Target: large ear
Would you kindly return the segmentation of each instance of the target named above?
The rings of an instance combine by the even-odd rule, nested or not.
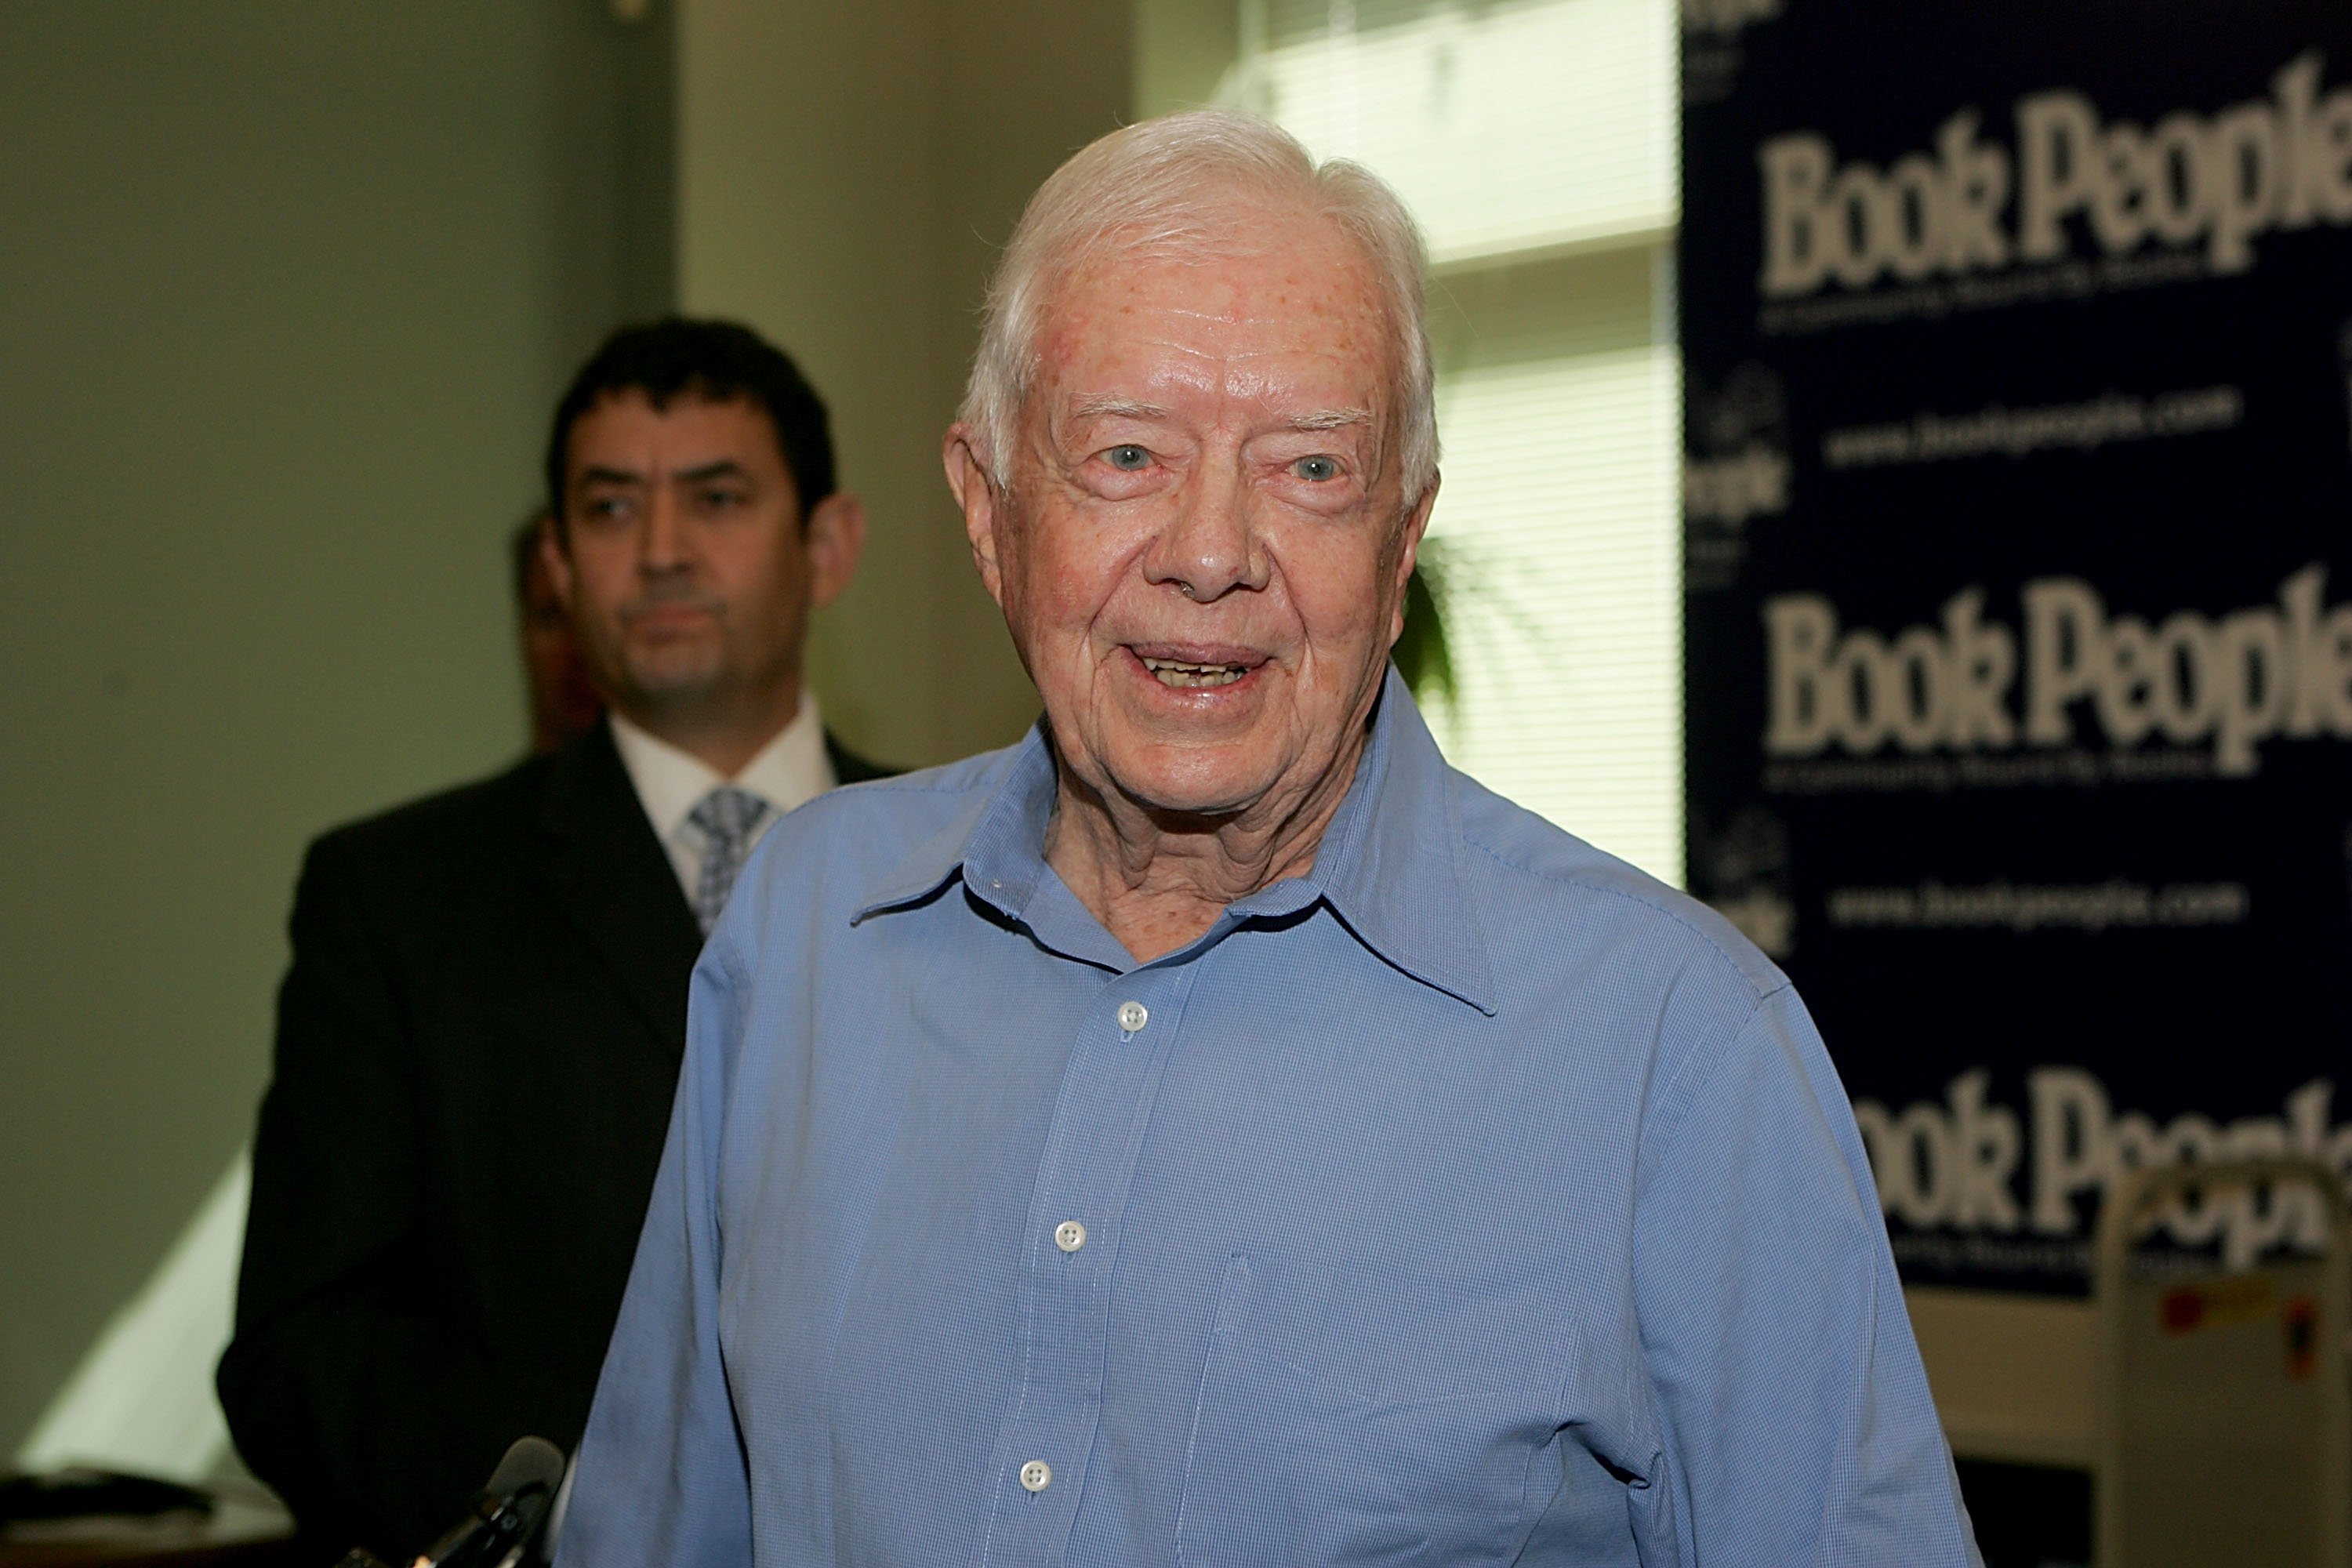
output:
[[[808,517],[804,532],[804,544],[811,566],[810,596],[813,605],[821,606],[832,601],[849,583],[862,556],[866,535],[866,520],[862,501],[853,494],[837,491],[818,503]]]
[[[946,435],[942,455],[948,481],[964,517],[968,540],[985,588],[1002,607],[1004,599],[996,528],[1003,516],[999,494],[973,446],[974,433],[964,422],[957,422]]]
[[[1418,549],[1425,531],[1439,489],[1440,476],[1433,470],[1429,485],[1404,519],[1402,527],[1402,540],[1391,586],[1393,608],[1388,644],[1392,647],[1402,633],[1405,612],[1407,583],[1416,564]]]

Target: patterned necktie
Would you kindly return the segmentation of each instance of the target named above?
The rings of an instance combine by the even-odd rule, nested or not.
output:
[[[751,793],[726,784],[711,790],[692,810],[688,820],[703,834],[704,846],[694,910],[703,933],[707,936],[722,912],[742,865],[755,828],[770,811],[767,803]]]

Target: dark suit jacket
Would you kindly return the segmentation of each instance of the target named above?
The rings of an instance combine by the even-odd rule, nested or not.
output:
[[[218,1391],[242,1456],[291,1505],[309,1542],[334,1555],[357,1543],[401,1564],[458,1518],[513,1437],[536,1433],[568,1449],[578,1441],[615,1316],[666,1131],[684,1038],[688,979],[702,937],[604,724],[566,749],[489,779],[327,834],[310,848],[291,917],[293,960],[280,993],[274,1079],[261,1107],[235,1337],[218,1369]],[[843,783],[878,775],[826,741]]]

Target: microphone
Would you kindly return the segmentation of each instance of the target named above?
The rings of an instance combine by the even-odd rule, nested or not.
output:
[[[567,1467],[563,1454],[547,1439],[527,1436],[511,1444],[475,1503],[472,1516],[453,1530],[423,1562],[434,1568],[498,1568],[519,1561],[536,1538]]]

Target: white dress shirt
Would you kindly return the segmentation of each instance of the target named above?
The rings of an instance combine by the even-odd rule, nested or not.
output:
[[[614,738],[638,799],[671,861],[689,904],[696,898],[706,847],[704,834],[688,818],[695,806],[713,789],[729,784],[761,798],[771,808],[752,830],[753,844],[783,815],[837,783],[824,742],[816,699],[804,689],[793,720],[769,741],[733,778],[723,776],[697,757],[653,735],[614,712],[610,716]]]

